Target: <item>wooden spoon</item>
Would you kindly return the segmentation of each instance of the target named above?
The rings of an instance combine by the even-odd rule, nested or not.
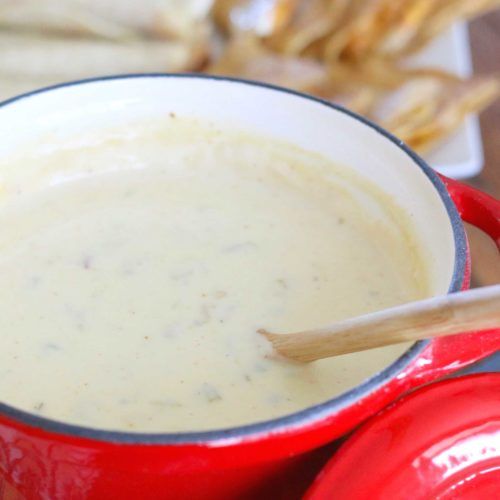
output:
[[[409,303],[373,313],[345,320],[324,328],[294,333],[272,333],[265,330],[259,330],[272,344],[275,350],[281,355],[293,360],[304,362],[360,351],[393,344],[493,328],[500,326],[500,284]]]

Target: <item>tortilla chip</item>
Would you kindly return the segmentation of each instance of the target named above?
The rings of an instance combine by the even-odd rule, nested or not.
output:
[[[342,20],[347,9],[352,0],[336,0],[332,1],[322,0],[301,0],[294,11],[290,23],[278,33],[273,36],[267,38],[267,45],[274,50],[291,55],[302,55],[312,45],[334,31],[338,26]]]
[[[181,42],[153,41],[138,41],[118,43],[101,40],[70,38],[66,39],[10,34],[5,32],[0,34],[0,76],[14,79],[39,80],[55,82],[117,73],[174,71],[188,71],[195,70],[200,66],[206,55],[202,48]]]
[[[413,45],[409,48],[408,52],[414,52],[422,48],[434,38],[449,27],[455,22],[459,20],[466,20],[483,13],[500,5],[500,0],[448,0],[437,4],[431,14],[422,25]]]
[[[221,58],[215,63],[207,68],[207,72],[229,76],[237,76],[262,81],[303,91],[326,97],[332,93],[329,70],[322,64],[314,60],[302,58],[296,58],[274,53],[264,46],[262,41],[251,35],[240,35],[229,44]]]
[[[437,0],[415,0],[407,5],[406,9],[402,12],[402,16],[398,19],[398,23],[392,26],[383,37],[380,42],[377,52],[386,56],[397,57],[402,54],[408,53],[410,48],[419,34],[423,23],[427,22],[429,15],[434,11]]]
[[[74,36],[94,36],[112,40],[127,40],[136,38],[137,34],[134,30],[120,24],[111,19],[105,19],[91,12],[80,5],[52,0],[47,0],[42,2],[35,0],[2,0],[0,4],[0,27],[11,30],[33,32]]]
[[[500,89],[500,79],[493,77],[476,77],[468,80],[452,79],[443,80],[439,78],[427,76],[419,79],[413,79],[379,103],[379,107],[374,114],[374,118],[383,126],[389,130],[413,148],[421,152],[427,151],[440,139],[454,131],[461,123],[467,114],[480,111],[489,104],[498,96]]]
[[[173,39],[207,39],[211,31],[211,23],[209,16],[212,0],[143,0],[139,2],[130,0],[0,0],[0,26],[12,30],[21,30],[55,35],[97,37],[112,40],[128,40],[141,37]]]

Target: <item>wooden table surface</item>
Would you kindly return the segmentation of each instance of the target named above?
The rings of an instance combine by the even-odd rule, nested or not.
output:
[[[483,112],[480,118],[485,162],[483,170],[480,175],[468,182],[497,198],[500,198],[500,100],[497,100],[493,105]],[[477,73],[486,72],[493,72],[500,73],[500,9],[473,21],[470,26],[470,34],[474,68]],[[500,256],[492,241],[480,231],[468,226],[468,234],[470,242],[472,258],[472,286],[479,286],[500,283]],[[463,373],[483,371],[500,371],[500,352],[467,369]]]
[[[483,171],[476,178],[470,179],[469,183],[487,192],[495,197],[500,199],[500,99],[480,115],[480,119],[485,162]],[[500,73],[500,10],[495,11],[473,21],[470,25],[470,35],[475,73],[488,72]],[[480,231],[474,228],[468,227],[472,258],[473,284],[477,286],[500,283],[500,255],[491,241]]]

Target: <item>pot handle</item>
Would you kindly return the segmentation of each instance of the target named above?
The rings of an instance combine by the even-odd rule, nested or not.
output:
[[[419,360],[419,366],[412,366],[409,371],[412,375],[422,382],[434,379],[462,368],[498,351],[500,347],[500,327],[496,329],[473,332],[467,332],[459,335],[437,338],[429,345],[429,351],[423,353],[424,359]],[[500,201],[476,189],[457,181],[440,175],[441,179],[444,183],[463,220],[472,224],[485,232],[493,239],[500,251]],[[468,287],[468,276],[463,286]]]
[[[462,219],[487,233],[494,241],[500,251],[500,201],[481,191],[457,181],[444,176],[440,175],[441,180],[443,181],[452,199],[455,204]]]

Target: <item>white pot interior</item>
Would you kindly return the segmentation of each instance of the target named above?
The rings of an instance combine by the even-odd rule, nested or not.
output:
[[[319,153],[341,165],[352,169],[383,189],[410,217],[428,269],[429,285],[432,294],[445,293],[449,288],[455,266],[455,241],[450,219],[443,201],[429,178],[409,155],[377,130],[342,112],[311,99],[265,87],[238,82],[194,77],[172,77],[145,76],[132,78],[101,80],[78,85],[65,86],[53,91],[41,92],[3,106],[0,111],[1,156],[36,137],[59,138],[76,134],[80,131],[110,126],[141,118],[165,116],[170,112],[189,117],[194,117],[288,141],[308,150]]]

